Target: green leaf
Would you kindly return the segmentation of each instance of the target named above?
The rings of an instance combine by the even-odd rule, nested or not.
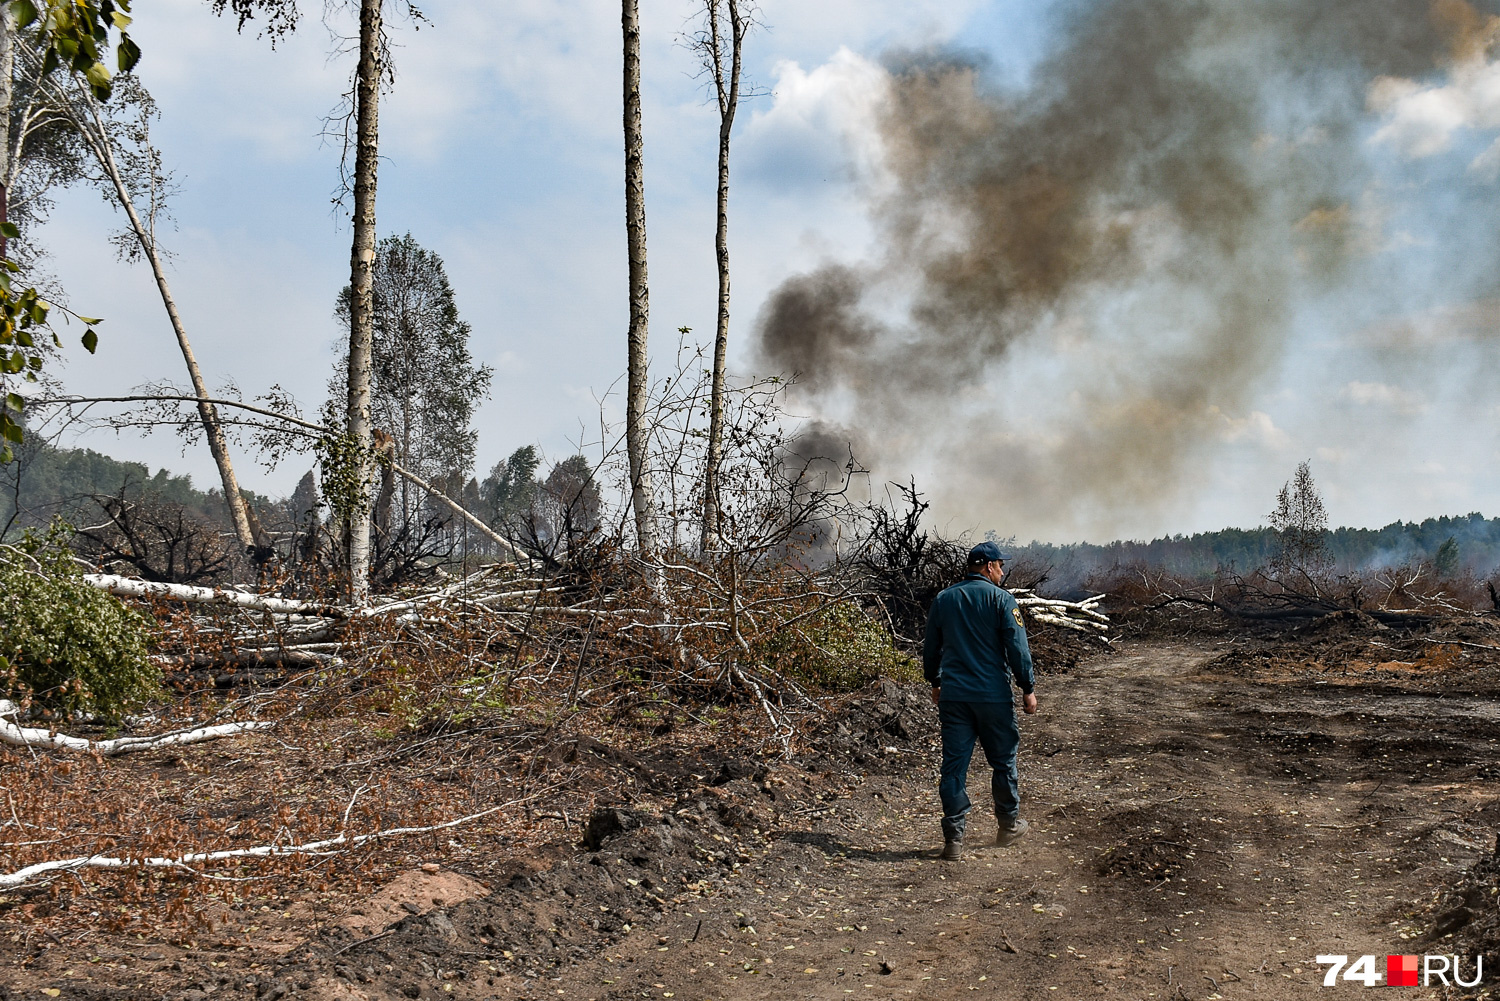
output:
[[[97,318],[87,317],[79,315],[77,319],[87,325],[96,325],[104,322],[102,318]]]
[[[129,15],[119,11],[114,11],[110,15],[112,21],[115,27],[123,32],[132,23],[133,19]]]
[[[0,233],[9,239],[20,239],[20,233],[18,229],[13,223],[7,222],[0,222]]]
[[[11,5],[11,10],[16,20],[18,29],[25,29],[39,18],[39,12],[31,0],[14,0]]]
[[[82,337],[82,343],[86,350],[91,354],[95,352],[98,342],[98,336],[92,328],[86,330]]]
[[[5,399],[5,406],[16,413],[20,413],[24,408],[24,399],[16,393],[7,393]]]
[[[110,73],[102,63],[94,62],[84,71],[85,78],[96,91],[103,89],[107,91],[110,85]]]
[[[128,72],[137,64],[141,56],[141,51],[139,47],[132,39],[122,34],[117,50],[117,62],[120,72]]]
[[[23,434],[21,426],[7,417],[3,421],[4,427],[0,430],[0,434],[6,440],[17,443],[21,443],[23,439]]]

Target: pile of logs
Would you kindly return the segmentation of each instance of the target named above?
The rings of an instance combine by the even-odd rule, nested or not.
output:
[[[1076,602],[1037,596],[1029,589],[1018,588],[1011,591],[1021,609],[1025,609],[1028,617],[1036,621],[1080,632],[1108,643],[1107,633],[1110,623],[1109,617],[1099,610],[1099,605],[1106,596],[1101,594]]]

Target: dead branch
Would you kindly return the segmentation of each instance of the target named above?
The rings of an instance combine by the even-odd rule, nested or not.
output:
[[[188,869],[197,864],[241,858],[269,858],[307,854],[331,854],[377,840],[410,835],[429,833],[458,826],[522,803],[527,800],[517,800],[436,825],[421,827],[395,828],[352,837],[343,832],[333,838],[297,845],[265,845],[247,848],[191,853],[174,858],[148,857],[136,859],[95,855],[37,863],[0,876],[0,887],[10,888],[19,887],[40,876],[89,868],[130,868],[134,867]]]
[[[266,721],[247,721],[186,729],[154,736],[125,737],[96,741],[63,735],[44,728],[22,727],[4,718],[20,711],[13,703],[0,699],[0,742],[22,747],[73,750],[110,756],[204,742],[241,733],[269,728],[273,724]]]

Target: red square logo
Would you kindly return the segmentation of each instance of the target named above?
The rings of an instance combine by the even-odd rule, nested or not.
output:
[[[1413,987],[1418,986],[1418,977],[1419,957],[1415,955],[1387,955],[1386,982],[1387,986],[1400,986]]]

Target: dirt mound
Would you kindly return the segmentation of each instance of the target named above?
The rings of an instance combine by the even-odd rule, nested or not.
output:
[[[1500,691],[1500,619],[1490,616],[1427,617],[1393,626],[1363,611],[1344,610],[1299,623],[1248,623],[1226,652],[1201,665],[1200,676],[1245,679],[1263,683],[1315,682],[1325,684],[1368,686],[1372,684],[1409,691],[1486,692]]]
[[[1428,927],[1425,942],[1434,944],[1430,951],[1438,951],[1437,943],[1441,943],[1440,951],[1465,957],[1482,956],[1487,983],[1459,993],[1482,998],[1500,998],[1500,987],[1496,983],[1493,971],[1500,968],[1500,911],[1500,834],[1496,834],[1494,853],[1478,862],[1463,875],[1447,893],[1438,897],[1427,913]]]
[[[368,996],[425,996],[421,984],[478,979],[458,995],[490,995],[495,985],[531,981],[601,952],[635,929],[656,925],[668,909],[724,880],[763,847],[757,824],[768,819],[739,796],[710,787],[659,814],[610,806],[594,811],[583,832],[582,854],[541,872],[516,874],[508,883],[489,892],[455,874],[444,874],[453,886],[438,887],[457,899],[433,899],[423,873],[404,876],[355,909],[373,920],[363,925],[344,919],[320,937],[278,961],[279,971],[256,985],[263,997],[281,985],[342,981],[346,988]],[[399,899],[401,903],[384,911],[397,919],[382,928],[371,907]],[[452,973],[456,967],[468,968],[462,977]]]
[[[1390,631],[1390,627],[1361,610],[1347,609],[1324,615],[1308,623],[1294,627],[1288,634],[1291,639],[1326,639],[1335,637],[1364,636]]]
[[[1207,865],[1209,859],[1222,854],[1216,846],[1223,840],[1213,825],[1183,811],[1133,808],[1105,814],[1099,821],[1100,832],[1114,843],[1099,856],[1095,868],[1100,875],[1157,883],[1196,874]]]
[[[336,923],[360,936],[374,934],[411,914],[424,915],[436,909],[457,904],[465,900],[487,896],[490,892],[487,887],[473,879],[455,872],[419,870],[403,874],[354,907]]]
[[[900,753],[929,746],[938,731],[937,712],[926,684],[900,685],[887,679],[878,679],[810,727],[807,744],[816,764],[839,762],[842,768],[849,762],[880,774],[906,767]]]
[[[1070,674],[1081,661],[1100,654],[1107,647],[1097,639],[1073,630],[1042,623],[1033,622],[1028,624],[1028,640],[1037,674],[1042,678]]]

